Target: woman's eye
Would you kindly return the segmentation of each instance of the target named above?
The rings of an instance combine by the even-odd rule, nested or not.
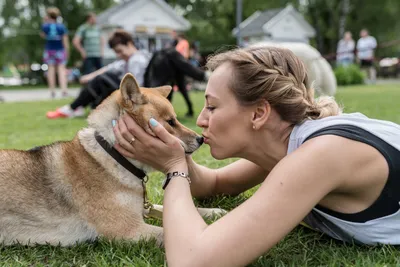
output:
[[[211,106],[210,106],[206,106],[206,109],[210,111],[212,111],[216,108]]]
[[[171,120],[167,120],[167,122],[171,127],[172,125],[172,127],[176,125],[175,122],[175,120],[173,119],[169,119]]]

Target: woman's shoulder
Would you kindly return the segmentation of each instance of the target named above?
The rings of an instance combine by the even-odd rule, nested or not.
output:
[[[307,120],[300,124],[295,126],[290,136],[288,150],[288,154],[294,151],[314,134],[329,127],[333,127],[337,130],[343,131],[347,131],[348,127],[349,126],[364,130],[390,143],[395,142],[398,147],[400,148],[400,142],[394,140],[397,140],[400,133],[400,125],[389,121],[370,118],[361,113],[345,113],[316,120]]]
[[[335,125],[346,124],[359,124],[360,122],[364,122],[369,119],[363,113],[343,113],[338,115],[312,120],[314,119],[308,119],[301,123],[295,126],[292,131],[290,137],[288,150],[288,154],[292,152],[297,149],[301,145],[302,145],[309,136],[323,128]]]

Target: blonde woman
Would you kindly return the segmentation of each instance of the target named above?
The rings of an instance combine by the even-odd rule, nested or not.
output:
[[[208,62],[209,69],[213,71],[205,92],[205,105],[196,123],[203,129],[204,143],[209,145],[211,154],[216,160],[236,157],[241,159],[221,169],[212,169],[196,164],[190,156],[186,156],[178,140],[167,132],[173,130],[173,117],[162,121],[149,120],[149,124],[157,137],[148,134],[126,115],[115,124],[114,131],[118,142],[115,146],[124,156],[144,162],[167,174],[165,186],[163,219],[166,255],[169,266],[245,266],[268,251],[302,221],[311,227],[339,240],[364,244],[400,244],[400,126],[390,122],[371,119],[359,113],[343,114],[334,99],[328,97],[314,98],[314,91],[307,82],[307,74],[301,61],[289,49],[270,47],[257,47],[229,51],[212,57]],[[260,187],[252,197],[213,224],[207,225],[197,212],[191,196],[200,198],[220,194],[238,194],[262,182]]]

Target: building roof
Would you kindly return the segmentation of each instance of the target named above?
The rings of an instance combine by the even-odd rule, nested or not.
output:
[[[260,34],[264,34],[262,27],[279,13],[284,9],[282,8],[279,8],[275,9],[270,9],[262,11],[257,11],[252,15],[241,23],[240,22],[239,28],[240,26],[240,32],[241,36],[248,36]],[[233,31],[233,34],[236,35],[238,31],[236,27]]]
[[[267,33],[263,30],[263,26],[269,26],[269,23],[273,25],[276,20],[280,20],[280,18],[288,14],[288,13],[292,13],[296,17],[300,23],[311,36],[315,35],[315,30],[293,6],[290,4],[283,8],[269,9],[262,11],[257,11],[241,23],[239,24],[240,32],[240,36],[250,36],[263,35]],[[238,32],[238,28],[234,28],[232,32],[235,37]]]
[[[113,6],[107,9],[101,13],[97,15],[97,22],[100,24],[107,24],[108,21],[110,17],[119,11],[125,9],[126,7],[130,5],[137,0],[133,0],[129,1],[125,1],[120,4],[113,5]]]
[[[131,7],[134,4],[143,0],[126,0],[128,1],[123,1],[122,3],[115,5],[109,8],[103,12],[97,15],[97,22],[101,25],[105,25],[109,24],[109,20],[112,16],[121,11]],[[175,10],[163,0],[145,0],[148,1],[153,1],[157,3],[161,8],[174,17],[182,24],[186,27],[188,30],[191,26],[190,22],[175,12]]]

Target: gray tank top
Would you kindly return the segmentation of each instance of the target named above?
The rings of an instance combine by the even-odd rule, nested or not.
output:
[[[395,211],[390,214],[364,221],[353,221],[341,218],[328,213],[317,206],[309,213],[303,221],[312,228],[320,231],[336,239],[348,242],[353,242],[363,244],[389,244],[396,245],[400,244],[400,203],[396,200],[400,198],[400,178],[399,174],[400,166],[400,159],[398,155],[400,155],[400,125],[386,121],[371,119],[360,113],[354,113],[350,114],[342,114],[337,116],[333,116],[317,120],[308,120],[299,125],[295,126],[290,136],[287,154],[291,153],[307,140],[307,138],[322,130],[331,128],[335,126],[342,127],[341,125],[353,127],[354,126],[361,129],[391,148],[391,155],[395,152],[394,162],[390,161],[390,166],[396,164],[390,171],[395,177],[388,177],[397,181],[385,187],[396,185],[398,194],[390,200],[396,199],[395,206]],[[389,194],[393,194],[392,190]]]

